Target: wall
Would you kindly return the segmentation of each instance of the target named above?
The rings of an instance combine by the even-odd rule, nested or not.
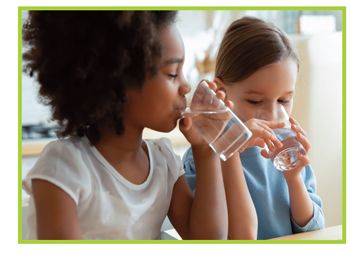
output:
[[[342,87],[342,49],[341,45],[342,37],[341,32],[318,35],[306,36],[296,36],[292,37],[294,44],[298,51],[300,59],[300,71],[295,100],[293,113],[299,122],[306,131],[312,146],[310,153],[311,164],[317,177],[318,193],[323,200],[326,219],[326,225],[330,226],[342,223],[341,215],[342,199]]]

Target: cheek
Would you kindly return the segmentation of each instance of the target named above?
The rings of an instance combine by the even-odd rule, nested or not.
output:
[[[288,115],[291,115],[292,114],[293,104],[293,99],[289,104],[285,106],[286,112],[287,110]]]
[[[254,109],[248,107],[244,102],[245,101],[237,101],[235,102],[234,103],[234,110],[233,110],[236,115],[244,122],[252,118],[254,118],[255,114],[255,110],[252,110]]]

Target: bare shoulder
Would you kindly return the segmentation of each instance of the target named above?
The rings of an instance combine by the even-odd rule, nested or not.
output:
[[[37,228],[37,233],[38,239],[80,239],[80,231],[77,212],[77,206],[75,202],[67,193],[57,186],[45,180],[39,179],[32,179],[32,191],[36,210]]]

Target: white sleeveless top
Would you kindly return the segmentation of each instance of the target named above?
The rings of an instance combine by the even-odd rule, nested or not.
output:
[[[58,140],[48,144],[38,160],[23,182],[23,186],[27,193],[31,196],[31,179],[44,179],[65,191],[75,202],[77,206],[80,227],[83,239],[159,239],[161,225],[168,212],[172,194],[173,187],[178,178],[184,174],[181,159],[172,150],[170,141],[164,138],[156,140],[146,140],[150,163],[150,170],[147,179],[141,184],[136,185],[130,182],[115,170],[90,142],[87,138],[72,137],[67,139]],[[36,239],[36,225],[35,208],[32,196],[29,203],[28,218],[26,222],[28,234],[23,235],[23,239]]]

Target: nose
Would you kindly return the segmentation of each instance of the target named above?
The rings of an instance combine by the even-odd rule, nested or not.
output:
[[[267,116],[269,121],[279,121],[288,120],[288,116],[285,115],[285,110],[283,106],[283,105],[277,103],[277,104],[272,105],[268,108],[267,112]]]
[[[274,117],[273,112],[269,111],[268,111],[261,109],[262,110],[258,110],[256,114],[255,118],[264,120],[269,121],[273,121],[274,119]]]
[[[278,108],[274,108],[276,107],[272,105],[269,106],[266,106],[258,109],[256,113],[255,118],[264,120],[268,121],[272,121],[277,120],[278,116],[278,112],[277,114]]]
[[[179,93],[182,97],[183,96],[187,94],[191,91],[191,87],[189,85],[186,81],[183,81],[179,87]]]

